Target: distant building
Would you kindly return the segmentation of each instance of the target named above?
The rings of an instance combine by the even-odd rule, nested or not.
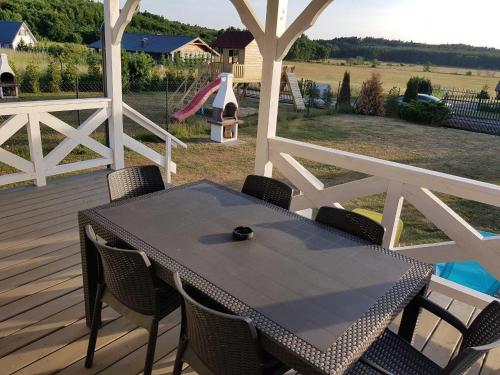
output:
[[[18,46],[23,40],[26,45],[34,46],[37,42],[36,39],[25,22],[13,21],[0,21],[0,48],[4,48],[17,49]]]
[[[497,94],[496,99],[499,100],[500,100],[500,81],[499,81],[496,87],[496,92]]]
[[[122,49],[128,52],[143,52],[148,54],[157,59],[163,56],[172,60],[177,55],[181,58],[203,57],[207,59],[211,59],[220,55],[199,37],[194,38],[189,36],[177,36],[131,33],[124,33],[122,41]],[[90,48],[101,50],[101,41],[99,40],[89,45]]]

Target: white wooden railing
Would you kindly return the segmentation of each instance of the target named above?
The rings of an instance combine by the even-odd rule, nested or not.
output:
[[[438,192],[494,206],[500,207],[500,186],[459,177],[343,151],[278,137],[268,139],[269,149],[269,159],[279,172],[301,191],[301,195],[295,196],[292,202],[292,210],[301,212],[327,205],[335,205],[341,207],[341,203],[377,194],[386,193],[383,217],[383,224],[387,230],[384,240],[384,246],[421,260],[432,263],[476,259],[492,274],[500,280],[500,237],[485,238],[432,192]],[[449,237],[451,241],[413,246],[395,247],[396,234],[404,199],[408,200],[414,207]],[[326,188],[323,183],[294,158],[305,159],[363,173],[370,176],[363,179]],[[491,298],[438,277],[433,277],[433,287],[454,297],[479,306],[484,306]]]
[[[161,167],[165,168],[166,181],[171,184],[171,174],[176,172],[176,165],[172,160],[172,146],[180,146],[187,149],[187,145],[174,136],[163,129],[134,109],[123,102],[123,114],[130,119],[164,141],[166,146],[164,155],[162,155],[126,134],[123,134],[124,146],[134,151],[153,162]]]
[[[111,116],[110,104],[112,100],[105,98],[79,99],[24,102],[13,102],[0,105],[0,116],[8,117],[0,127],[0,161],[18,171],[0,176],[0,186],[17,182],[33,180],[37,186],[45,186],[47,177],[60,174],[104,166],[113,163],[113,150],[89,136]],[[124,103],[124,114],[141,126],[164,140],[166,145],[166,150],[163,156],[127,135],[123,133],[123,142],[125,146],[149,159],[160,166],[165,168],[167,178],[170,182],[170,175],[176,171],[176,167],[171,158],[172,145],[186,146],[185,144],[128,106]],[[23,158],[1,146],[25,126],[27,131],[29,151],[29,159]],[[67,137],[45,156],[43,152],[43,141],[39,124],[45,125]],[[77,128],[73,127],[54,115],[53,113],[77,110],[96,110]],[[98,154],[99,158],[69,163],[60,164],[78,145],[82,145]]]

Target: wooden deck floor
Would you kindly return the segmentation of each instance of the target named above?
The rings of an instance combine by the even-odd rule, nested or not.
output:
[[[0,374],[50,374],[54,373],[73,374],[97,373],[114,374],[137,374],[141,372],[145,354],[146,330],[138,329],[109,308],[103,310],[104,326],[100,332],[93,368],[87,371],[83,365],[89,331],[84,324],[84,309],[76,212],[80,210],[108,202],[104,171],[90,174],[63,178],[51,181],[47,187],[41,188],[30,187],[12,190],[0,191]],[[450,326],[425,312],[421,317],[415,346],[443,366],[458,347],[459,336]],[[179,330],[180,313],[176,312],[162,321],[157,344],[155,374],[171,374]],[[470,321],[478,312],[472,307],[435,293],[431,297],[457,315],[465,322]],[[496,351],[480,362],[472,369],[471,374],[500,374],[500,353]],[[189,368],[185,373],[192,373]]]

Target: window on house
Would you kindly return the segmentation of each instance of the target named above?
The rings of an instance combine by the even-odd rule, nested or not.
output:
[[[239,57],[240,55],[240,51],[238,50],[229,50],[229,63],[232,64],[238,64],[240,61]]]

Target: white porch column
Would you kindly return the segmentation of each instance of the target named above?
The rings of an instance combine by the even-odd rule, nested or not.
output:
[[[106,62],[106,80],[107,94],[108,98],[112,99],[111,106],[111,115],[109,119],[109,136],[110,144],[113,154],[113,160],[112,169],[119,169],[124,167],[123,123],[122,92],[121,69],[121,39],[117,43],[113,43],[114,37],[113,30],[120,15],[120,4],[119,0],[104,0],[104,7],[105,33],[106,44],[105,48]]]
[[[278,45],[279,39],[286,29],[286,25],[288,4],[288,0],[268,0],[266,17],[265,34],[262,45],[260,47],[263,58],[263,63],[261,85],[261,92],[259,108],[257,140],[256,149],[255,174],[272,177],[273,164],[269,161],[268,150],[268,138],[274,137],[276,133],[282,66],[282,59],[278,58]]]

